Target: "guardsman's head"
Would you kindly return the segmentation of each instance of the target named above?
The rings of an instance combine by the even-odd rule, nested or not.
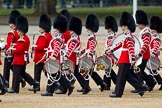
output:
[[[96,33],[98,31],[99,27],[99,21],[98,17],[94,14],[89,14],[86,18],[86,23],[85,24],[87,31],[95,32]]]
[[[19,11],[15,10],[11,11],[8,22],[11,29],[14,29],[12,30],[16,29],[16,25],[15,27],[16,22],[16,18],[21,15]]]
[[[147,14],[142,10],[137,10],[135,15],[136,19],[136,22],[139,28],[139,29],[143,29],[145,27],[149,24]]]
[[[80,18],[73,16],[70,21],[69,24],[68,29],[69,29],[71,33],[76,33],[77,35],[81,35],[82,29],[82,22]]]
[[[51,27],[52,25],[50,16],[46,14],[42,14],[40,17],[39,24],[39,29],[40,27],[39,31],[40,33],[49,32],[51,31]]]
[[[117,22],[115,18],[116,17],[110,16],[106,16],[105,19],[104,26],[105,24],[105,29],[106,29],[108,33],[114,31],[112,32],[117,32],[118,31],[118,27]]]
[[[153,30],[154,30],[159,33],[162,33],[162,19],[158,16],[152,16],[150,20],[150,29]]]
[[[16,22],[16,27],[19,35],[21,36],[28,32],[28,21],[26,17],[21,15],[22,16],[17,17]]]
[[[120,21],[120,25],[123,31],[127,30],[128,28],[132,33],[135,32],[136,27],[135,22],[133,17],[130,13],[126,12],[124,12],[121,14]]]
[[[67,28],[67,26],[68,22],[66,17],[60,14],[59,14],[54,18],[53,25],[55,35],[58,33],[62,33],[66,32]]]

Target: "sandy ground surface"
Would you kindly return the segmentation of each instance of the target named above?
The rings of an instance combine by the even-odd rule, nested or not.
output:
[[[92,89],[90,93],[86,95],[82,95],[82,94],[77,92],[77,90],[80,86],[76,80],[74,91],[71,96],[54,94],[54,96],[52,97],[42,97],[40,94],[45,92],[46,84],[47,79],[46,78],[42,72],[41,87],[41,91],[35,94],[32,92],[28,91],[28,87],[29,89],[31,87],[27,84],[25,88],[21,88],[19,94],[8,94],[1,96],[0,97],[2,101],[1,103],[0,101],[0,108],[140,108],[162,108],[162,92],[157,89],[161,86],[157,85],[156,85],[153,92],[146,92],[144,96],[142,98],[137,94],[133,94],[129,92],[134,88],[127,83],[125,89],[124,94],[122,98],[110,98],[109,95],[113,91],[115,87],[113,83],[110,91],[106,91],[100,92],[99,88],[90,77],[90,85]],[[104,27],[100,27],[100,29],[98,33],[98,46],[97,51],[98,55],[101,55],[104,47],[104,43],[106,38],[106,32],[104,29]],[[8,26],[0,26],[0,37],[1,37],[5,38],[7,33],[9,30]],[[28,35],[29,35],[32,40],[32,34],[38,34],[38,27],[36,26],[30,26]],[[32,61],[27,67],[27,72],[31,75],[33,76],[33,72],[34,68]],[[86,39],[86,31],[83,27],[83,30],[81,38],[82,43],[82,47],[84,47]],[[98,73],[102,78],[103,76],[103,71],[99,71]],[[3,67],[4,66],[0,66],[0,73],[2,73]],[[117,72],[117,66],[113,67],[116,72]],[[12,77],[12,73],[11,72],[10,84]],[[121,32],[120,28],[119,30],[119,34]]]

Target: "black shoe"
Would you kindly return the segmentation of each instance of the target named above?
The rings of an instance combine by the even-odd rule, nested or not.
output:
[[[138,94],[142,97],[144,95],[145,91],[139,91]]]
[[[0,101],[1,102],[2,102],[1,98]]]
[[[34,91],[34,89],[35,88],[29,88],[28,91]],[[40,91],[40,87],[39,87],[35,89],[36,91]]]
[[[85,90],[81,93],[84,94],[88,94],[90,92],[89,88],[87,89],[82,89]]]
[[[75,87],[72,85],[68,88],[68,95],[69,97],[72,93]]]
[[[23,89],[26,85],[26,81],[24,79],[21,81],[21,85]]]
[[[84,92],[84,89],[83,88],[79,88],[78,90],[77,88],[77,92]]]
[[[40,91],[40,83],[36,81],[33,86],[33,90],[34,88],[33,92],[36,93],[38,91]]]
[[[152,86],[149,87],[149,92],[153,91],[154,86],[155,88],[156,83],[155,81],[152,85]]]
[[[117,96],[114,92],[114,94],[110,94],[109,97],[116,98],[121,98],[121,96]]]
[[[162,84],[159,89],[160,90],[162,90]]]
[[[53,96],[53,93],[45,92],[46,93],[42,93],[41,96]]]
[[[143,84],[141,88],[142,91],[148,91],[149,89],[149,87],[145,84]]]
[[[80,88],[76,90],[78,91],[76,92],[82,92],[86,91],[82,88]],[[91,88],[89,86],[89,91],[91,91]]]
[[[65,91],[58,89],[59,90],[55,91],[55,94],[66,94],[67,91]]]
[[[8,92],[7,88],[3,88],[1,91],[0,95],[2,95],[6,94],[7,90]]]
[[[103,91],[107,86],[107,85],[104,81],[103,84],[102,84],[100,89],[101,91],[102,93]]]
[[[17,93],[12,89],[8,89],[7,93]]]
[[[129,91],[132,93],[139,93],[139,90],[134,89],[134,90]]]

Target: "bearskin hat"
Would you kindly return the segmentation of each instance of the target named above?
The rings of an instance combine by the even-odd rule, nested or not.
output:
[[[105,29],[112,29],[112,31],[117,32],[118,31],[118,27],[117,22],[115,18],[116,17],[110,16],[106,16],[105,19],[105,23],[104,21],[105,27]]]
[[[53,28],[57,29],[62,33],[64,33],[67,29],[67,18],[64,16],[60,14],[56,16],[53,23]]]
[[[69,25],[68,29],[69,27],[69,30],[73,31],[78,35],[80,35],[82,31],[82,22],[80,18],[73,16],[70,21]]]
[[[141,24],[148,25],[149,24],[148,21],[147,15],[144,11],[140,10],[137,10],[135,15],[137,24]]]
[[[150,20],[150,28],[156,30],[157,30],[158,33],[162,33],[162,21],[160,17],[158,16],[152,16]]]
[[[135,32],[136,27],[134,19],[132,15],[127,12],[123,12],[121,15],[120,20],[120,26],[124,26],[122,25],[127,26],[128,26],[128,27],[131,32]]]
[[[16,18],[21,15],[19,11],[15,10],[14,10],[12,11],[11,12],[9,18],[8,24],[9,23],[10,24],[14,24],[15,26],[16,22]]]
[[[28,21],[26,17],[24,16],[19,16],[18,18],[17,16],[16,23],[16,28],[21,31],[25,33],[29,32],[28,31]]]
[[[50,32],[51,30],[51,25],[52,25],[50,16],[46,14],[42,14],[40,17],[39,23],[39,27],[44,29],[46,32]]]
[[[67,9],[64,9],[59,13],[65,16],[66,17],[69,22],[72,16]]]
[[[86,28],[92,30],[93,32],[97,32],[99,28],[99,21],[98,17],[94,14],[89,14],[86,19],[86,25],[85,23]]]

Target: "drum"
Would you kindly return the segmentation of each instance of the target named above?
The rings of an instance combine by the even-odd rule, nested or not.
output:
[[[105,55],[98,57],[97,60],[97,65],[96,69],[97,71],[101,70],[105,70],[111,68],[112,67],[112,63],[110,58]]]
[[[157,57],[151,57],[148,61],[146,67],[150,70],[157,70],[160,66],[160,59]]]
[[[138,55],[140,51],[141,47],[141,46],[140,42],[136,36],[134,36],[135,42],[135,55]],[[112,44],[113,49],[116,45],[118,43],[124,40],[124,36],[121,34],[122,35],[117,35],[119,36],[115,37],[112,43]],[[119,56],[120,58],[122,48],[119,48],[119,49],[113,52],[113,55],[115,59],[119,59]]]
[[[85,74],[89,73],[92,68],[93,70],[94,64],[93,60],[87,57],[88,56],[82,56],[84,57],[80,58],[80,64],[79,62],[80,72]]]
[[[56,74],[60,69],[60,65],[58,60],[54,60],[48,59],[50,60],[46,61],[44,67],[46,71],[50,74]]]
[[[75,67],[74,64],[71,60],[67,59],[69,60],[64,60],[62,65],[62,69],[61,69],[65,74],[69,74],[74,73],[74,71]]]

